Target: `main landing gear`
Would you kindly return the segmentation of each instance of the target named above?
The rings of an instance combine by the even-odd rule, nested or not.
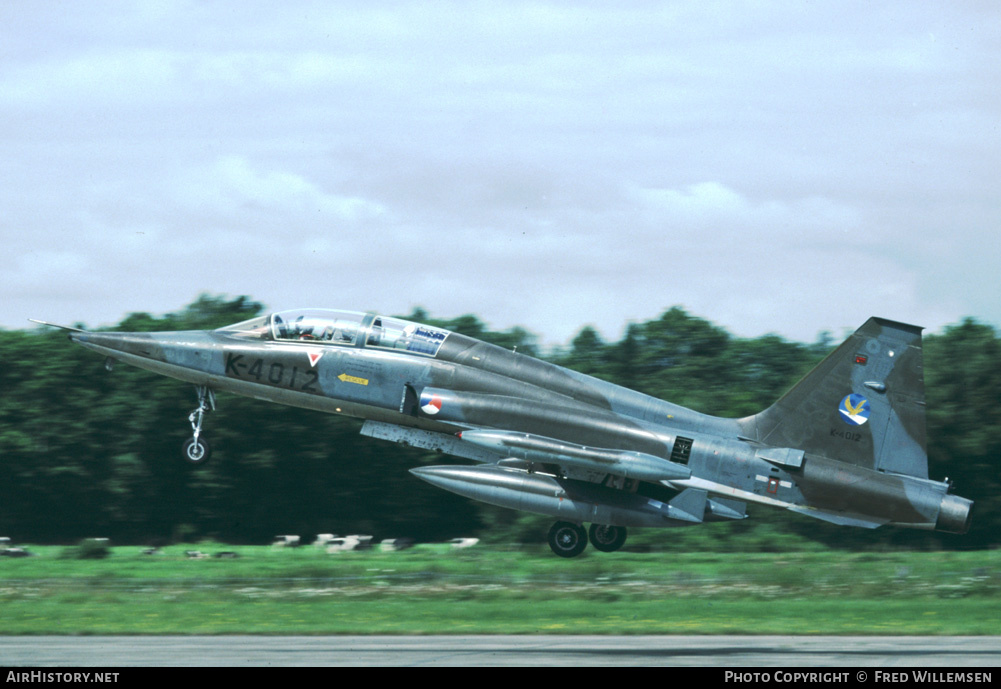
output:
[[[570,522],[558,521],[551,527],[548,537],[550,547],[556,555],[567,558],[575,557],[584,551],[589,539],[595,548],[603,552],[613,552],[621,548],[625,542],[627,534],[626,527],[592,524],[587,532],[582,525]]]
[[[211,449],[207,440],[201,434],[203,418],[205,413],[216,408],[214,392],[205,386],[195,386],[198,397],[198,406],[188,417],[193,429],[193,437],[185,441],[182,452],[185,460],[196,465],[207,462],[211,454]]]

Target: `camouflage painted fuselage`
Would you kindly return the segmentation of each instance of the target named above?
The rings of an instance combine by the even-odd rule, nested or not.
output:
[[[873,528],[885,524],[961,532],[967,530],[971,502],[948,494],[947,484],[927,479],[920,328],[872,318],[778,402],[752,418],[726,419],[710,416],[458,334],[426,326],[400,325],[394,339],[387,337],[391,320],[368,314],[359,317],[348,337],[315,328],[298,337],[271,318],[250,337],[238,328],[170,333],[72,333],[71,339],[117,360],[201,386],[274,402],[367,419],[362,433],[472,459],[486,466],[416,469],[414,473],[445,488],[495,504],[575,519],[616,525],[668,526],[744,517],[744,501],[785,508],[836,523]],[[644,470],[630,473],[631,462]],[[464,441],[455,434],[472,431]]]

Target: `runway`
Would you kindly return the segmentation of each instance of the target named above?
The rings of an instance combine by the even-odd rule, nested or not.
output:
[[[0,667],[151,667],[434,666],[684,666],[707,667],[988,667],[1001,665],[1001,637],[949,637],[635,636],[316,636],[298,637],[261,636],[163,637],[119,636],[113,637],[25,636],[0,638]]]

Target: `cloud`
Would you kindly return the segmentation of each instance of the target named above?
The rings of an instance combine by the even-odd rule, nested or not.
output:
[[[184,3],[163,5],[1,8],[0,116],[6,156],[0,182],[2,324],[19,327],[25,314],[111,322],[130,310],[173,311],[202,291],[246,294],[280,307],[312,305],[405,312],[419,303],[438,315],[477,312],[500,328],[521,323],[558,342],[589,321],[613,338],[628,319],[646,319],[677,303],[749,335],[771,330],[808,338],[819,329],[854,325],[871,312],[933,325],[971,313],[1001,323],[993,242],[999,216],[993,173],[1001,152],[998,44],[999,11],[977,6],[838,6],[730,3],[566,6],[544,2],[397,5],[297,2],[279,11],[265,4]]]
[[[388,212],[381,204],[372,201],[322,190],[317,184],[296,173],[282,170],[263,171],[255,168],[246,158],[238,156],[226,156],[218,159],[208,168],[193,171],[176,181],[177,203],[199,210],[209,210],[231,219],[253,214],[260,221],[261,216],[269,216],[268,222],[278,217],[289,223],[302,222],[308,218],[311,222],[350,222],[371,221]]]

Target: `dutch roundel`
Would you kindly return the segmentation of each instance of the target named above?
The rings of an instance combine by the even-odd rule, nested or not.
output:
[[[429,415],[435,415],[441,410],[443,402],[441,397],[436,394],[424,392],[421,396],[420,403],[420,407],[423,412]]]

